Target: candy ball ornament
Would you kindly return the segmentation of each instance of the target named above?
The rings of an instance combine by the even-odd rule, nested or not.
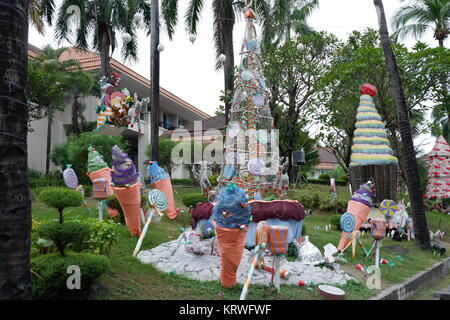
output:
[[[129,33],[125,33],[123,34],[122,35],[122,40],[124,44],[126,44],[130,42],[131,40],[131,35]]]
[[[360,94],[366,94],[372,96],[372,97],[376,95],[378,91],[374,85],[368,83],[364,83],[360,88]]]
[[[143,20],[144,17],[142,13],[141,12],[138,12],[134,15],[133,19],[134,17],[134,22],[138,24],[139,23]]]
[[[157,48],[158,52],[162,52],[165,48],[163,44],[159,44]]]
[[[226,55],[222,54],[218,57],[219,62],[223,62],[222,63],[226,61]]]
[[[189,37],[189,39],[193,44],[196,40],[196,35],[194,34],[190,34]]]

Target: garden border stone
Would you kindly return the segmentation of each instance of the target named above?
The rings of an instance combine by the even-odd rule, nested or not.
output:
[[[425,285],[432,282],[440,277],[446,273],[450,271],[450,256],[443,261],[437,263],[423,271],[407,279],[402,283],[391,287],[383,291],[374,297],[370,298],[370,300],[404,300],[413,295],[420,289]]]

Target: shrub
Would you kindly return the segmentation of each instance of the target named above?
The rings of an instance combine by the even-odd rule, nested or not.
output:
[[[309,189],[303,189],[297,191],[293,193],[293,198],[301,202],[303,206],[307,209],[314,209],[327,212],[345,212],[347,205],[348,200],[345,195],[339,195],[338,193],[338,197],[335,201],[330,191],[313,190]]]
[[[340,225],[340,220],[342,215],[340,214],[334,214],[336,215],[332,215],[329,219],[330,224],[335,227],[338,229],[336,230],[341,230]]]
[[[214,174],[212,175],[208,178],[212,185],[215,186],[217,185],[217,179],[219,176],[218,174]]]
[[[45,176],[44,173],[41,172],[37,170],[30,168],[28,168],[28,176],[30,180],[37,179],[44,179]]]
[[[347,175],[341,175],[343,176],[339,176],[339,178],[337,180],[348,182],[348,178]]]
[[[173,179],[171,180],[173,185],[178,185],[191,186],[195,186],[199,184],[197,180],[193,179]]]
[[[60,187],[51,187],[41,192],[38,198],[40,202],[43,202],[52,207],[57,209],[60,217],[59,221],[62,225],[63,221],[63,210],[68,207],[74,207],[82,205],[82,195],[78,192],[74,190],[66,188]]]
[[[183,204],[187,207],[195,206],[198,203],[202,202],[206,202],[208,201],[206,197],[204,197],[202,193],[188,193],[190,194],[185,194],[182,198],[182,200]]]
[[[75,222],[70,222],[65,224],[53,223],[47,223],[39,225],[36,230],[38,236],[41,238],[53,241],[57,248],[60,254],[63,256],[65,255],[65,248],[70,244],[74,244],[76,245],[71,247],[77,251],[81,251],[80,247],[75,244],[79,243],[83,243],[88,236],[90,231],[89,226],[83,223]]]
[[[50,180],[61,180],[63,179],[63,175],[62,171],[58,170],[52,170],[48,172],[49,173],[45,175],[45,179]]]
[[[118,231],[117,224],[110,220],[105,220],[99,221],[95,218],[87,218],[89,219],[77,220],[75,221],[87,225],[89,229],[89,233],[88,237],[83,240],[82,243],[78,244],[80,251],[85,251],[85,250],[104,255],[109,255],[110,249],[112,244],[116,242],[119,234]]]
[[[112,161],[111,152],[113,146],[118,145],[124,152],[128,152],[128,146],[123,140],[122,136],[112,136],[100,134],[93,132],[84,132],[77,136],[71,136],[67,143],[67,159],[77,174],[80,183],[85,184],[90,184],[90,179],[83,173],[86,171],[86,167],[88,156],[88,150],[89,146],[93,146],[103,157],[104,161],[110,165]]]
[[[320,174],[318,177],[319,180],[323,180],[328,181],[330,180],[330,175],[325,173],[324,174]]]
[[[107,257],[90,253],[78,253],[68,252],[65,257],[55,254],[41,255],[31,259],[32,279],[32,293],[33,299],[42,299],[67,298],[75,294],[83,295],[87,293],[91,285],[104,273],[110,269],[109,260]],[[73,265],[78,266],[81,274],[81,290],[69,290],[67,287],[67,281],[69,276],[68,272],[68,267]]]

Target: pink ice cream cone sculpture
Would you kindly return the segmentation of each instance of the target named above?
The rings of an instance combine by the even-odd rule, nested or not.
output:
[[[111,173],[111,179],[114,192],[120,204],[124,214],[126,224],[131,233],[132,236],[139,236],[141,232],[140,211],[141,205],[140,184],[140,175],[131,159],[117,146],[112,147],[112,155],[113,163]]]
[[[348,203],[347,212],[353,215],[354,219],[354,226],[353,230],[357,231],[361,226],[367,218],[371,208],[374,195],[372,189],[372,184],[369,180],[367,183],[360,185],[359,189],[352,195],[351,199]],[[338,250],[342,251],[347,245],[351,240],[350,236],[351,232],[345,232],[343,231],[340,238],[339,244],[337,248]]]
[[[147,168],[148,173],[152,187],[164,193],[168,201],[168,206],[166,210],[166,213],[169,219],[174,220],[176,219],[177,215],[180,210],[176,208],[174,199],[173,195],[173,191],[169,174],[162,168],[158,164],[156,161],[151,161]]]

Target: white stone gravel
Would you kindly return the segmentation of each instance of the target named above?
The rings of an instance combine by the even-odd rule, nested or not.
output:
[[[178,239],[163,244],[150,250],[145,250],[140,252],[137,257],[143,264],[151,264],[161,271],[168,273],[172,272],[183,275],[190,278],[202,281],[207,281],[218,280],[220,272],[220,258],[216,256],[206,255],[197,255],[186,252],[185,245],[181,243],[183,240],[182,234]],[[281,284],[298,284],[299,279],[313,284],[345,285],[347,281],[354,279],[342,270],[335,271],[324,267],[317,267],[310,265],[304,265],[298,262],[289,262],[284,257],[281,263],[281,268],[291,272],[291,276],[289,280],[281,279]],[[237,272],[237,281],[244,284],[250,264],[250,251],[244,250],[243,258]],[[270,285],[271,275],[269,272],[261,270],[255,270],[252,280],[252,284],[257,284]],[[271,257],[265,257],[265,264],[271,266]]]

